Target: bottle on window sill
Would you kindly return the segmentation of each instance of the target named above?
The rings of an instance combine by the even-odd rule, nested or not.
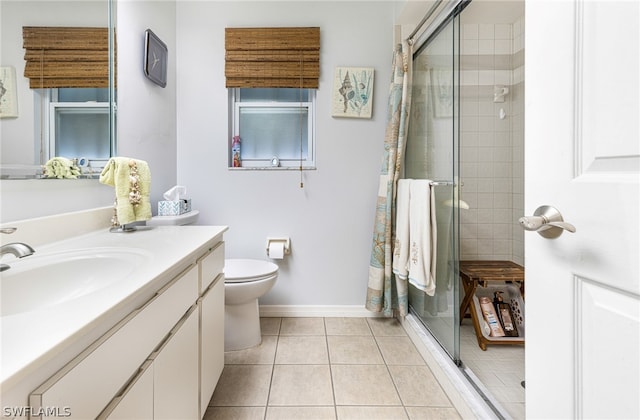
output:
[[[240,137],[238,136],[233,136],[232,143],[232,166],[235,167],[241,167],[241,161],[240,152],[241,148],[240,143]]]

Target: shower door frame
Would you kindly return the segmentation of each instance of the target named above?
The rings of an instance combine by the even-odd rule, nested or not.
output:
[[[459,260],[460,250],[459,216],[458,194],[453,193],[458,186],[460,157],[459,153],[460,119],[460,75],[459,68],[460,46],[460,20],[459,15],[469,2],[465,1],[447,3],[446,7],[435,17],[416,42],[417,46],[413,54],[412,60],[414,60],[444,31],[451,25],[452,37],[451,67],[452,81],[452,95],[453,99],[451,125],[452,134],[451,143],[451,170],[449,179],[435,179],[432,188],[448,188],[449,198],[453,203],[451,210],[451,232],[447,273],[451,281],[451,287],[452,301],[449,309],[452,313],[452,324],[453,334],[449,337],[443,337],[419,314],[409,301],[410,311],[430,333],[457,366],[461,366],[460,349],[460,318],[459,309],[460,301]]]

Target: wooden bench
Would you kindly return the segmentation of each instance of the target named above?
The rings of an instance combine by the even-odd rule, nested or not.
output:
[[[503,339],[499,337],[487,339],[482,332],[480,321],[477,314],[473,298],[478,287],[486,287],[493,282],[512,282],[519,286],[522,297],[524,300],[524,268],[516,263],[509,261],[468,260],[459,262],[459,271],[462,284],[464,291],[464,297],[460,306],[460,322],[462,322],[468,310],[470,312],[479,346],[482,350],[486,350],[487,344],[524,344],[524,338],[514,337],[506,337]]]

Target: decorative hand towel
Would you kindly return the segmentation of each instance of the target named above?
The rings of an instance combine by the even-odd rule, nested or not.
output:
[[[70,179],[77,179],[81,172],[79,168],[74,164],[72,160],[62,157],[54,157],[47,161],[44,167],[44,174],[47,178]]]
[[[435,281],[436,257],[436,243],[437,233],[434,192],[430,180],[413,180],[410,185],[409,219],[410,223],[410,237],[409,282],[430,296],[435,294],[436,285]]]
[[[409,236],[409,208],[411,179],[399,179],[397,186],[396,211],[396,221],[394,246],[392,263],[393,273],[399,277],[406,280],[408,276],[410,239]]]
[[[115,157],[110,159],[100,175],[99,181],[104,184],[114,186],[116,195],[116,213],[119,225],[123,225],[138,221],[145,221],[151,219],[152,215],[149,197],[151,176],[149,167],[146,161],[123,157]]]

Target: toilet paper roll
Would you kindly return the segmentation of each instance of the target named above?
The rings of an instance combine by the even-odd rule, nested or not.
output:
[[[275,241],[269,243],[268,252],[268,254],[269,258],[274,259],[283,259],[284,255],[284,242]]]

